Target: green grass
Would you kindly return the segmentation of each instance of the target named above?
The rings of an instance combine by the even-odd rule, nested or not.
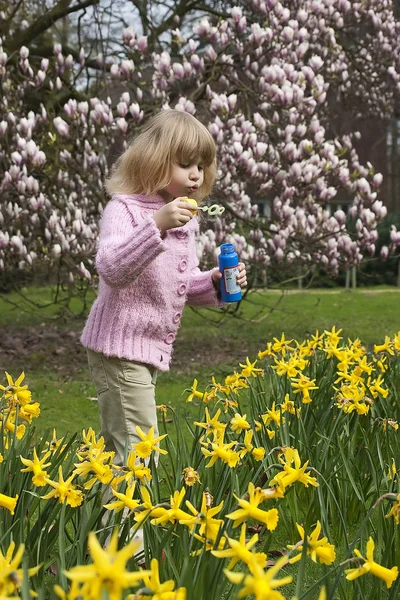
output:
[[[384,339],[384,335],[392,335],[399,330],[398,306],[400,297],[396,288],[347,291],[338,288],[331,290],[251,293],[235,313],[234,307],[227,312],[220,310],[194,310],[186,308],[176,344],[171,372],[159,374],[157,389],[157,402],[175,407],[185,398],[184,390],[190,387],[195,377],[199,380],[199,388],[204,389],[213,374],[220,380],[235,369],[249,356],[252,361],[256,360],[258,350],[263,349],[268,341],[284,332],[286,337],[300,340],[317,330],[329,329],[334,325],[343,330],[344,337],[359,338],[369,346]],[[0,298],[0,326],[16,346],[14,354],[0,353],[0,369],[9,371],[15,378],[24,368],[27,382],[41,405],[42,413],[37,425],[39,432],[56,426],[59,435],[91,426],[99,430],[99,421],[94,387],[90,380],[84,352],[76,346],[70,348],[66,342],[65,332],[80,332],[84,318],[76,316],[81,312],[82,304],[79,298],[70,303],[70,312],[57,319],[57,306],[51,305],[33,312],[33,303],[46,305],[51,300],[52,290],[48,287],[23,290],[28,300],[23,301],[15,294]],[[50,347],[45,341],[34,350],[19,354],[18,349],[27,330],[32,338],[50,330],[56,333]],[[185,410],[190,416],[197,412],[195,405],[184,404]],[[58,344],[64,351],[57,355]]]

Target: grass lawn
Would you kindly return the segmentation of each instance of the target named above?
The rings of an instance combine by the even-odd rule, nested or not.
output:
[[[185,396],[184,390],[190,387],[195,377],[199,380],[199,389],[203,390],[213,374],[219,381],[238,367],[238,362],[244,362],[247,355],[253,362],[269,340],[284,333],[286,337],[300,340],[319,329],[342,328],[345,337],[360,338],[367,346],[383,340],[385,335],[392,335],[400,329],[399,308],[399,289],[378,288],[347,291],[338,288],[334,290],[319,290],[280,292],[253,292],[238,306],[227,311],[206,309],[198,310],[186,309],[175,347],[171,371],[158,375],[157,402],[175,407],[181,402],[184,412],[197,416],[197,406],[183,403]],[[76,316],[82,310],[79,300],[72,304],[73,313],[57,319],[56,307],[50,306],[33,312],[29,302],[46,303],[51,297],[51,288],[31,288],[24,291],[29,300],[22,301],[15,295],[0,298],[0,325],[3,333],[0,345],[0,371],[6,370],[15,378],[24,369],[26,379],[36,399],[41,403],[42,413],[37,425],[39,432],[56,426],[58,435],[92,426],[98,431],[99,423],[94,388],[90,380],[84,351],[79,345],[79,336],[85,318]],[[20,305],[10,304],[9,300]]]

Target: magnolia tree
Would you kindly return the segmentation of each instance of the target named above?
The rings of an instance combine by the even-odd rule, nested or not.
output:
[[[393,116],[400,93],[400,23],[393,14],[392,2],[381,0],[286,0],[253,0],[241,8],[233,8],[229,17],[213,23],[201,18],[187,36],[178,29],[172,31],[175,53],[149,51],[147,38],[128,27],[121,32],[124,54],[89,56],[83,47],[78,55],[67,54],[57,42],[50,57],[43,57],[26,45],[16,48],[13,30],[3,37],[0,49],[0,76],[3,100],[0,106],[0,270],[28,269],[46,262],[72,283],[78,278],[90,279],[94,272],[94,256],[99,220],[106,200],[102,184],[109,171],[109,148],[122,149],[152,113],[172,107],[195,114],[208,126],[218,150],[218,177],[212,201],[226,206],[224,215],[208,222],[198,238],[198,252],[206,260],[214,260],[220,242],[233,241],[242,259],[259,271],[276,264],[319,265],[335,275],[342,264],[347,268],[374,254],[378,224],[387,213],[379,192],[383,177],[369,163],[361,164],[355,147],[359,132],[350,130],[340,138],[330,134],[330,120],[339,105],[352,113],[387,120]],[[94,96],[79,89],[60,107],[55,100],[67,93],[85,66],[103,73],[103,92]],[[267,219],[257,212],[257,195],[271,200],[272,216]],[[400,246],[400,233],[393,226],[390,246],[382,249],[383,258]],[[353,203],[347,214],[335,208],[335,199],[342,196]]]

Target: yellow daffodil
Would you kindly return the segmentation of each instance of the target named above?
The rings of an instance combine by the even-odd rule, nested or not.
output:
[[[211,446],[211,451],[205,447],[201,448],[201,451],[206,457],[210,457],[210,461],[207,463],[206,468],[211,468],[219,458],[231,468],[234,468],[240,460],[240,454],[232,449],[232,447],[237,445],[236,441],[228,443],[223,442],[223,432],[214,432],[214,441],[210,442],[200,442],[204,446]]]
[[[132,478],[140,481],[143,483],[151,481],[152,477],[150,469],[143,464],[143,462],[139,462],[135,451],[133,449],[129,454],[126,463],[126,467],[123,467],[123,470],[126,471],[125,480],[129,483]]]
[[[45,462],[50,455],[50,452],[46,452],[43,457],[44,458],[39,459],[37,455],[36,448],[34,448],[33,456],[33,460],[26,459],[21,456],[20,457],[21,462],[27,467],[25,469],[21,469],[21,472],[32,472],[33,474],[32,480],[33,484],[39,487],[42,487],[46,485],[45,479],[48,478],[48,474],[44,469],[50,465],[50,462],[47,463]]]
[[[251,377],[256,377],[259,375],[263,374],[263,369],[257,368],[255,366],[257,362],[257,360],[252,363],[250,361],[248,357],[246,357],[246,362],[245,364],[239,363],[239,364],[242,368],[242,370],[241,375],[248,378]]]
[[[280,409],[279,408],[275,408],[275,401],[274,401],[270,409],[267,408],[267,410],[261,417],[266,427],[267,426],[272,422],[275,423],[278,427],[285,422],[285,417],[283,417]]]
[[[381,387],[384,382],[382,375],[378,375],[378,377],[374,380],[370,380],[370,378],[368,378],[367,385],[373,397],[373,398],[377,398],[379,394],[384,398],[388,397],[389,390],[385,388]]]
[[[0,493],[0,507],[6,509],[13,515],[15,511],[15,509],[17,502],[19,496],[17,495],[13,497]]]
[[[374,561],[373,557],[375,545],[371,536],[367,542],[366,553],[366,558],[363,557],[359,551],[355,548],[354,552],[359,559],[363,561],[360,567],[345,570],[346,575],[346,579],[351,580],[351,581],[367,573],[369,573],[383,580],[388,588],[389,589],[398,577],[398,567],[395,566],[390,569],[382,566]]]
[[[201,483],[199,477],[198,472],[191,467],[187,467],[185,468],[184,468],[182,473],[184,478],[184,481],[187,486],[191,487],[195,485],[195,483]]]
[[[240,508],[225,516],[228,518],[234,520],[233,526],[236,527],[251,518],[264,524],[268,530],[272,531],[277,527],[279,516],[278,510],[275,507],[267,511],[258,508],[259,505],[268,498],[261,488],[256,488],[252,482],[249,482],[248,489],[249,500],[235,496],[238,502]]]
[[[45,444],[45,449],[41,452],[45,452],[50,451],[53,453],[60,449],[61,452],[65,449],[66,445],[65,443],[61,448],[62,441],[63,443],[63,438],[57,439],[56,429],[53,429],[52,438],[50,441],[46,441]]]
[[[283,492],[289,486],[298,481],[302,483],[307,487],[310,485],[317,487],[319,485],[315,477],[310,476],[306,471],[309,461],[306,461],[302,467],[301,464],[301,460],[297,450],[293,448],[286,448],[282,453],[278,460],[283,464],[283,470],[274,477],[269,483],[269,485],[277,485]],[[294,463],[294,467],[291,467],[292,463]]]
[[[193,516],[186,517],[179,520],[180,523],[189,527],[190,531],[193,531],[198,524],[199,526],[198,534],[208,539],[216,540],[220,529],[224,521],[221,519],[214,519],[213,517],[221,511],[224,503],[223,501],[217,506],[212,508],[207,506],[208,501],[206,493],[203,493],[200,511],[197,511],[195,507],[188,501],[186,501],[186,505],[189,509]]]
[[[389,336],[385,336],[385,340],[383,344],[379,345],[374,345],[374,353],[387,352],[391,355],[395,354],[393,347],[393,343],[390,338]]]
[[[175,491],[173,495],[170,498],[170,508],[156,507],[152,510],[151,515],[153,517],[151,523],[155,525],[165,525],[168,523],[174,524],[175,522],[189,517],[189,515],[183,511],[180,507],[186,492],[184,487],[179,491]]]
[[[355,411],[360,415],[364,415],[368,414],[370,406],[373,402],[366,395],[365,387],[354,384],[350,384],[348,385],[342,385],[336,397],[337,401],[336,406],[348,414]]]
[[[330,331],[324,329],[324,333],[330,346],[334,348],[336,348],[340,340],[343,339],[338,335],[343,331],[340,328],[337,332],[335,327],[334,325]]]
[[[237,433],[241,433],[243,430],[247,430],[250,429],[250,425],[246,419],[246,414],[244,415],[240,415],[239,413],[235,413],[234,417],[231,420],[231,429]]]
[[[259,564],[261,568],[265,568],[267,561],[267,557],[265,553],[256,553],[251,551],[251,550],[258,540],[258,535],[256,534],[248,541],[246,541],[246,524],[242,524],[239,540],[231,538],[227,538],[227,541],[230,547],[229,549],[221,550],[213,550],[211,553],[218,558],[232,558],[227,568],[230,572],[238,562],[241,561],[248,565],[250,562],[255,561]]]
[[[112,490],[113,495],[118,499],[110,503],[103,505],[106,509],[115,511],[117,513],[121,511],[126,508],[130,511],[134,510],[140,505],[140,501],[133,498],[135,490],[136,482],[134,482],[132,486],[128,486],[128,487],[125,493],[126,494]]]
[[[173,580],[169,580],[162,583],[160,581],[158,560],[154,558],[151,561],[151,570],[146,572],[143,576],[143,579],[145,591],[145,595],[140,595],[140,591],[133,596],[128,596],[128,600],[144,600],[151,595],[151,600],[186,600],[186,588],[180,588],[175,591],[175,583]]]
[[[383,419],[382,422],[383,427],[384,431],[386,431],[388,426],[395,430],[396,431],[398,431],[399,427],[399,425],[396,420],[390,419]]]
[[[56,482],[46,478],[45,483],[55,488],[41,498],[44,499],[58,498],[60,503],[65,503],[73,507],[79,506],[83,501],[83,495],[81,491],[76,489],[72,482],[75,476],[73,473],[68,479],[64,481],[62,469],[61,465],[58,472],[60,481]]]
[[[0,385],[0,390],[5,391],[5,397],[8,402],[9,406],[13,406],[18,405],[23,406],[31,401],[31,393],[28,389],[28,385],[21,386],[22,381],[24,380],[25,376],[23,371],[20,376],[14,382],[11,376],[6,372],[5,373],[7,381],[7,386]]]
[[[305,404],[311,402],[311,398],[309,394],[310,390],[315,390],[320,388],[315,385],[315,379],[311,380],[308,377],[301,373],[298,378],[292,379],[291,382],[295,394],[302,393],[302,402]]]
[[[73,567],[64,573],[72,582],[81,583],[81,596],[88,600],[97,600],[103,597],[103,593],[107,593],[109,600],[121,600],[123,590],[139,584],[146,575],[150,575],[151,571],[134,571],[126,570],[127,563],[140,545],[136,542],[131,542],[118,551],[118,531],[114,531],[107,549],[103,549],[93,532],[89,532],[88,545],[93,564]]]
[[[326,537],[320,538],[321,529],[321,525],[318,520],[314,530],[307,538],[307,553],[311,558],[315,562],[319,561],[323,564],[330,565],[335,561],[336,557],[335,549],[333,545],[329,543]],[[296,550],[300,553],[288,561],[292,564],[297,562],[301,559],[303,547],[303,543],[299,545],[296,545]],[[301,525],[296,524],[301,540],[305,540],[305,533],[304,529]],[[295,548],[293,545],[288,545],[289,550]]]
[[[266,357],[274,357],[275,355],[272,349],[272,342],[268,342],[265,350],[261,351],[258,352],[258,359],[260,359],[260,360]]]
[[[221,415],[221,411],[219,408],[213,418],[211,418],[207,407],[205,409],[206,418],[206,422],[199,422],[195,421],[194,424],[206,430],[206,436],[216,431],[224,431],[226,427],[226,424],[219,421],[220,413]]]
[[[0,597],[5,599],[8,598],[19,598],[19,596],[14,596],[14,593],[19,591],[22,586],[23,580],[23,570],[19,568],[24,552],[24,544],[20,545],[14,556],[15,543],[13,540],[10,544],[4,556],[0,549]],[[40,568],[41,565],[28,569],[28,576],[36,575]]]
[[[198,380],[196,379],[195,378],[192,386],[190,390],[191,391],[190,395],[186,398],[186,402],[192,402],[194,398],[205,399],[203,398],[207,395],[206,394],[205,392],[201,392],[197,390]]]
[[[96,482],[98,481],[104,484],[109,484],[114,477],[113,472],[109,464],[106,463],[110,460],[110,453],[104,453],[101,448],[91,447],[89,449],[85,454],[85,460],[79,463],[74,464],[75,468],[73,474],[78,476],[85,477],[90,474],[94,473],[94,476],[84,484],[85,489],[91,489]],[[78,456],[80,458],[79,453]]]
[[[293,339],[289,340],[286,340],[283,332],[280,339],[279,339],[275,337],[273,339],[274,343],[272,347],[273,352],[277,353],[281,353],[282,357],[285,357],[287,351],[292,351],[296,349],[290,344],[294,341]]]
[[[153,425],[150,429],[147,434],[144,433],[140,427],[141,426],[136,426],[136,430],[138,435],[142,441],[134,445],[134,449],[140,458],[147,458],[151,455],[152,451],[154,451],[165,455],[169,453],[165,450],[155,445],[167,436],[167,434],[162,435],[155,438],[154,437],[155,426]]]
[[[387,515],[386,514],[386,518],[394,517],[395,522],[398,526],[400,523],[400,494],[398,494],[391,509]]]
[[[259,564],[255,561],[249,565],[251,573],[246,575],[242,573],[234,572],[225,569],[224,572],[227,578],[234,584],[243,584],[239,595],[241,599],[253,594],[255,599],[285,600],[285,598],[277,589],[292,582],[292,576],[287,576],[279,580],[274,577],[287,563],[286,557],[282,557],[270,568],[265,571]]]
[[[135,522],[141,523],[147,519],[155,508],[152,504],[151,497],[149,491],[145,487],[141,486],[140,488],[140,492],[142,499],[142,504],[138,507],[138,511],[135,516]]]

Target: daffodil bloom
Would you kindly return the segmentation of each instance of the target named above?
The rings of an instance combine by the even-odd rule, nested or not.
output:
[[[275,409],[275,400],[272,405],[271,409],[267,409],[266,413],[264,413],[261,417],[265,425],[267,426],[272,422],[274,422],[278,427],[285,422],[285,417],[282,416],[281,411],[279,408]]]
[[[198,398],[203,399],[205,392],[201,392],[197,390],[198,380],[194,378],[194,381],[190,391],[191,391],[190,395],[187,397],[186,402],[192,402],[194,398]]]
[[[302,400],[303,404],[311,402],[311,398],[308,391],[319,389],[315,384],[315,379],[311,380],[308,377],[301,373],[299,377],[295,379],[293,379],[291,384],[294,389],[294,394],[301,393],[303,395]]]
[[[125,478],[128,483],[130,482],[132,478],[136,479],[142,482],[148,482],[152,480],[151,470],[142,463],[144,462],[139,462],[136,453],[133,449],[129,454],[126,462],[126,466],[127,472]]]
[[[207,407],[205,409],[206,418],[206,422],[199,422],[195,421],[194,424],[206,430],[206,436],[216,431],[224,431],[226,427],[226,424],[219,421],[219,417],[221,413],[221,411],[219,408],[213,418],[211,418]]]
[[[104,484],[109,484],[113,478],[113,472],[109,464],[104,464],[110,460],[110,453],[104,453],[101,448],[91,447],[86,453],[86,459],[79,463],[74,463],[75,469],[72,474],[84,477],[92,473],[95,476],[84,484],[85,489],[91,489],[97,480]],[[78,456],[80,458],[79,453]]]
[[[155,445],[167,436],[167,434],[162,435],[155,438],[154,437],[155,426],[153,425],[150,429],[147,434],[144,433],[140,427],[141,426],[136,426],[136,430],[138,435],[142,441],[134,445],[134,449],[140,458],[148,458],[151,454],[152,451],[154,451],[165,455],[169,453],[165,450]]]
[[[277,353],[281,353],[283,357],[285,356],[287,351],[292,351],[296,349],[294,347],[290,345],[293,341],[293,339],[289,340],[286,340],[285,337],[284,333],[282,333],[280,340],[278,338],[274,337],[273,339],[274,343],[272,347],[273,352]]]
[[[151,496],[148,490],[143,486],[140,487],[140,492],[142,499],[142,504],[137,509],[141,511],[136,513],[134,518],[136,522],[141,523],[146,520],[151,514],[155,508],[152,504]]]
[[[197,525],[200,525],[198,532],[199,535],[208,539],[216,540],[221,526],[223,525],[223,519],[214,519],[213,517],[221,511],[224,503],[223,501],[217,506],[213,508],[207,508],[207,495],[203,492],[202,503],[200,511],[197,511],[195,507],[188,501],[186,501],[186,505],[193,515],[179,520],[180,524],[187,525],[192,532]]]
[[[338,394],[336,406],[341,409],[346,413],[350,413],[355,411],[360,415],[366,415],[369,411],[369,404],[373,403],[365,394],[366,391],[364,386],[360,386],[353,384],[342,385]]]
[[[180,588],[174,592],[175,587],[175,583],[172,579],[162,583],[160,581],[158,560],[154,558],[151,561],[151,570],[146,572],[143,576],[144,587],[146,591],[145,595],[136,594],[135,596],[128,596],[128,599],[143,600],[151,595],[151,600],[186,600],[186,588]]]
[[[228,518],[234,520],[233,526],[236,527],[251,518],[264,524],[268,530],[272,531],[277,527],[279,516],[278,510],[275,508],[265,511],[258,508],[258,507],[267,497],[261,488],[256,488],[252,482],[249,482],[248,489],[249,500],[235,496],[238,502],[240,508],[225,516]]]
[[[8,385],[6,387],[0,384],[0,390],[5,391],[5,397],[10,407],[17,405],[23,406],[31,401],[31,393],[28,389],[28,385],[21,386],[22,381],[24,380],[25,376],[24,371],[14,382],[11,376],[6,372],[5,373]]]
[[[272,366],[272,369],[276,370],[277,374],[280,376],[288,375],[286,376],[290,377],[295,377],[298,373],[298,369],[293,365],[291,361],[287,362],[283,360],[281,360],[275,359],[275,365]]]
[[[238,443],[235,441],[228,443],[223,443],[223,431],[221,435],[215,435],[218,432],[214,432],[214,441],[212,442],[200,442],[204,446],[211,446],[211,451],[204,447],[200,451],[207,457],[212,459],[207,463],[206,468],[211,468],[219,458],[231,468],[236,466],[240,459],[239,453],[231,449],[234,446]]]
[[[316,330],[315,334],[311,336],[311,340],[308,340],[307,344],[309,348],[313,350],[320,349],[322,348],[323,342],[323,334],[320,335],[318,330]]]
[[[13,497],[0,493],[0,507],[6,509],[13,515],[15,510],[16,504],[19,496],[17,495]]]
[[[258,534],[253,535],[251,539],[246,542],[246,524],[242,524],[239,540],[231,538],[227,538],[227,541],[230,547],[229,549],[221,550],[213,550],[211,553],[218,558],[232,558],[227,568],[230,572],[240,560],[246,564],[250,563],[254,560],[259,564],[261,568],[265,568],[267,561],[267,557],[265,553],[256,553],[251,551],[252,547],[258,542]]]
[[[245,375],[235,372],[234,373],[225,377],[225,384],[229,389],[229,393],[235,393],[243,388],[248,388],[249,386],[246,381]]]
[[[32,480],[33,484],[39,487],[42,487],[46,485],[45,479],[48,478],[48,474],[44,469],[50,465],[50,462],[47,463],[45,462],[50,455],[50,452],[46,452],[43,458],[39,459],[37,455],[36,448],[34,448],[33,456],[33,460],[26,459],[21,456],[20,457],[21,462],[27,467],[25,469],[21,469],[21,472],[32,472],[33,474]]]
[[[292,576],[286,576],[279,580],[275,579],[275,575],[287,564],[287,559],[282,557],[270,568],[265,571],[255,560],[250,566],[251,574],[246,574],[234,572],[225,569],[224,572],[227,578],[234,584],[242,584],[243,586],[240,591],[238,597],[243,599],[249,595],[254,595],[255,600],[285,600],[285,598],[277,589],[292,582]]]
[[[163,413],[163,417],[166,417],[167,415],[167,413],[168,407],[164,404],[160,405],[156,405],[156,410]]]
[[[314,530],[307,538],[307,553],[315,563],[319,560],[323,564],[330,565],[335,561],[336,557],[335,549],[333,545],[329,543],[327,538],[325,537],[320,538],[321,529],[321,525],[318,520]],[[297,562],[301,559],[303,547],[303,543],[296,547],[299,552],[300,553],[288,561],[292,564]],[[305,533],[304,529],[301,525],[296,524],[301,540],[305,540]],[[288,545],[288,549],[292,549],[296,546]]]
[[[394,355],[393,344],[389,336],[385,336],[385,340],[383,344],[379,345],[374,345],[374,353],[378,353],[386,351],[387,352],[392,355]]]
[[[262,461],[265,456],[265,448],[261,447],[257,447],[252,449],[252,455],[256,461]]]
[[[389,469],[387,476],[388,479],[392,479],[396,476],[397,470],[396,466],[395,461],[396,460],[392,459],[392,464],[390,468]]]
[[[383,580],[388,588],[389,589],[396,580],[398,576],[398,567],[395,566],[390,569],[382,566],[375,562],[373,557],[375,545],[371,536],[367,542],[366,553],[366,558],[363,557],[359,551],[355,548],[354,552],[358,558],[364,561],[358,568],[347,569],[345,572],[346,574],[346,579],[353,580],[367,573],[369,573]]]
[[[338,335],[343,331],[340,328],[337,332],[334,325],[331,331],[325,330],[324,329],[324,333],[330,345],[334,347],[337,347],[338,343],[342,338]]]
[[[60,452],[62,452],[66,446],[66,444],[65,444],[61,447],[62,442],[63,438],[57,439],[56,429],[53,429],[52,438],[50,441],[46,441],[45,444],[45,449],[41,452],[45,452],[50,451],[53,453],[57,451],[60,447]]]
[[[296,414],[296,410],[294,402],[290,400],[290,398],[289,394],[286,394],[284,398],[284,403],[280,405],[281,410],[283,414],[283,412],[287,412],[291,414]]]
[[[217,382],[214,376],[211,377],[212,385],[212,390],[215,392],[220,392],[225,394],[226,395],[230,394],[230,389],[229,385],[223,385]]]
[[[272,349],[272,342],[268,342],[267,345],[266,349],[263,351],[259,351],[258,354],[258,359],[260,359],[260,360],[266,357],[274,357],[275,355]]]
[[[316,487],[319,485],[315,477],[310,476],[306,471],[309,461],[306,461],[302,467],[301,464],[301,460],[297,450],[293,448],[286,448],[279,459],[283,466],[283,470],[274,477],[269,483],[269,485],[276,485],[283,491],[289,486],[298,481],[302,482],[307,488],[309,484]],[[292,463],[294,463],[294,467],[291,467]]]
[[[140,504],[140,501],[133,498],[135,490],[136,482],[134,482],[132,486],[128,486],[125,494],[113,490],[113,495],[119,500],[103,505],[106,509],[115,511],[117,513],[121,511],[126,508],[130,511],[134,511]]]
[[[395,349],[399,354],[400,352],[400,331],[394,336],[393,341],[393,345]]]
[[[371,382],[369,377],[368,380],[367,385],[373,397],[373,398],[377,398],[378,394],[379,394],[384,398],[388,397],[389,390],[382,387],[382,385],[384,382],[382,375],[378,375],[376,379]]]
[[[34,403],[28,403],[23,406],[19,407],[18,414],[19,418],[31,423],[33,418],[38,418],[40,414],[40,405],[38,401]]]
[[[11,598],[19,598],[19,596],[9,596],[19,591],[19,588],[22,587],[23,577],[23,570],[19,568],[24,552],[24,546],[22,543],[14,555],[15,543],[14,541],[10,543],[5,555],[3,555],[0,549],[0,596],[2,599]],[[28,575],[29,577],[37,574],[41,566],[41,565],[28,569]]]
[[[72,482],[75,476],[73,473],[68,479],[64,481],[62,469],[61,465],[58,472],[60,481],[56,482],[46,478],[45,482],[54,488],[51,492],[41,497],[44,499],[58,498],[60,503],[65,503],[73,507],[79,506],[83,500],[83,496],[81,491],[76,489]]]
[[[267,428],[263,428],[263,427],[262,423],[256,420],[254,422],[255,429],[257,432],[264,431],[266,432],[270,440],[274,438],[275,436],[275,431],[271,430]]]
[[[255,366],[257,362],[257,360],[252,363],[250,361],[248,357],[246,357],[246,362],[245,364],[239,363],[239,364],[242,368],[241,376],[242,375],[247,378],[252,376],[254,377],[258,377],[256,376],[263,374],[263,369],[257,368]]]
[[[400,523],[400,494],[398,494],[391,509],[387,515],[386,514],[386,518],[390,518],[392,515],[394,519],[396,524],[399,525]]]
[[[174,492],[173,496],[170,497],[170,508],[156,507],[152,510],[151,515],[153,518],[151,523],[155,525],[164,525],[168,523],[172,523],[173,524],[181,519],[189,518],[187,517],[191,516],[184,512],[180,507],[186,492],[184,486],[179,492],[177,491]]]
[[[120,600],[123,591],[141,582],[145,576],[150,574],[150,571],[130,571],[126,570],[127,563],[140,545],[136,542],[131,542],[118,551],[118,531],[115,531],[112,536],[109,545],[106,549],[102,548],[93,532],[89,532],[88,545],[93,564],[72,567],[65,575],[73,582],[82,583],[81,596],[87,600],[97,600],[103,597],[103,593],[107,593],[109,600]]]
[[[16,414],[14,410],[5,415],[0,415],[0,423],[3,423],[3,429],[4,433],[11,432],[9,433],[14,434],[17,439],[22,439],[25,433],[26,428],[24,424],[17,425],[16,427],[15,422]]]
[[[184,481],[187,486],[191,487],[197,483],[201,483],[199,477],[198,472],[191,467],[188,467],[184,468],[182,473],[184,478]]]
[[[231,420],[231,429],[236,432],[240,433],[244,430],[250,429],[250,425],[246,419],[246,414],[244,415],[240,415],[239,413],[235,413],[234,417]]]

